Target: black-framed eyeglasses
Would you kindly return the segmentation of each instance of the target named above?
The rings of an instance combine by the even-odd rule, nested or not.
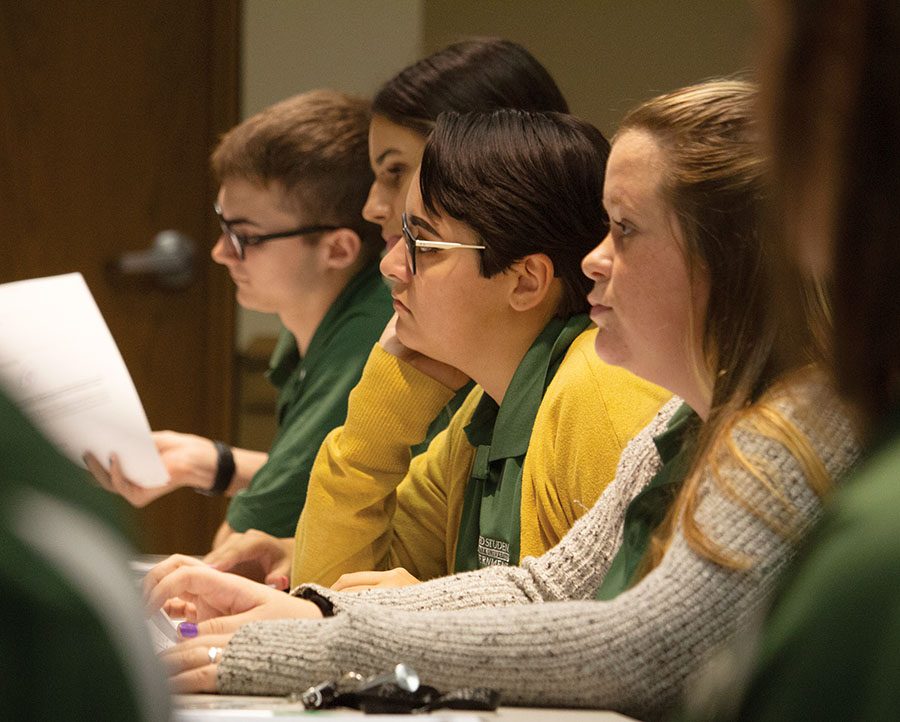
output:
[[[288,231],[257,235],[249,235],[241,234],[233,230],[230,222],[226,221],[222,214],[221,209],[216,202],[213,207],[222,231],[230,241],[234,251],[240,260],[244,260],[246,247],[258,245],[273,240],[286,238],[333,230],[337,230],[341,226],[327,225],[311,225]]]
[[[401,216],[402,230],[407,250],[407,254],[410,264],[410,268],[414,276],[416,273],[416,259],[417,255],[416,250],[420,248],[443,249],[467,249],[484,250],[487,246],[444,241],[418,239],[413,236],[408,224],[407,215],[404,211]]]

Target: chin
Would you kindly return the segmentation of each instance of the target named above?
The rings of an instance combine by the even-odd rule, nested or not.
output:
[[[403,346],[412,351],[437,360],[441,360],[433,347],[432,347],[417,334],[406,326],[402,318],[399,318],[396,327],[396,334],[397,338]]]
[[[411,350],[422,353],[419,348],[420,344],[417,343],[416,334],[409,329],[407,323],[402,317],[398,317],[395,330],[397,338],[403,346]]]
[[[604,362],[608,364],[625,368],[629,370],[629,355],[626,349],[619,344],[613,342],[609,339],[604,338],[602,333],[598,333],[595,342],[595,351],[598,357]]]
[[[265,313],[277,313],[277,310],[251,294],[243,293],[239,289],[236,296],[237,303],[245,310]]]

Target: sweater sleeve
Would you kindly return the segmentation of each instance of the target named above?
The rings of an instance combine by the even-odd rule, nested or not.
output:
[[[294,583],[309,580],[331,585],[343,572],[387,568],[392,537],[392,522],[396,506],[396,490],[410,469],[410,447],[423,439],[432,420],[453,395],[451,390],[409,366],[376,345],[367,363],[359,384],[350,394],[346,424],[328,434],[318,453],[311,472],[306,504],[297,525],[292,575]]]
[[[217,673],[220,692],[282,694],[350,669],[369,674],[402,661],[415,668],[424,682],[440,688],[487,684],[499,690],[506,704],[580,706],[612,709],[647,720],[670,714],[687,678],[707,653],[727,639],[760,605],[793,552],[795,543],[772,529],[770,518],[788,513],[798,534],[814,520],[820,507],[819,497],[811,490],[800,463],[786,448],[749,425],[734,430],[731,439],[744,458],[764,459],[765,474],[754,473],[738,463],[719,465],[719,470],[759,508],[754,511],[712,480],[712,469],[703,469],[696,520],[721,549],[748,554],[756,561],[748,571],[737,571],[711,562],[690,548],[679,528],[662,562],[634,587],[610,602],[582,601],[518,604],[511,607],[445,611],[410,611],[369,604],[317,622],[280,621],[255,623],[242,628],[230,641]],[[803,427],[832,479],[841,475],[855,458],[856,446],[849,422],[831,397],[830,407],[817,403],[818,423]],[[779,494],[774,496],[761,479],[777,484]]]
[[[446,575],[452,568],[465,491],[475,450],[467,441],[464,430],[482,395],[481,387],[475,387],[452,418],[447,428],[436,436],[425,451],[413,459],[408,473],[397,490],[397,504],[392,527],[392,538],[386,568],[403,567],[419,580],[429,580]]]

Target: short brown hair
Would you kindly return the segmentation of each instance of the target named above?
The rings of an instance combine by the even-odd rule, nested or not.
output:
[[[322,89],[299,94],[268,107],[239,124],[224,135],[211,156],[212,169],[219,183],[232,176],[255,182],[280,184],[293,208],[307,216],[303,222],[351,228],[361,237],[363,248],[361,255],[365,262],[375,262],[382,246],[379,228],[363,219],[361,213],[373,179],[368,158],[368,131],[371,115],[369,102],[336,91]]]
[[[423,152],[420,174],[420,188],[425,208],[434,215],[445,214],[468,225],[486,247],[481,257],[481,274],[492,278],[529,254],[544,253],[553,261],[555,276],[561,280],[562,294],[556,314],[563,318],[588,311],[587,295],[592,283],[581,270],[581,260],[607,234],[608,224],[601,200],[609,143],[597,128],[570,115],[502,109],[487,113],[441,113]]]

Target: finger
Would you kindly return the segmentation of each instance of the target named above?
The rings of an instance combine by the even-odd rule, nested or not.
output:
[[[177,694],[200,693],[213,693],[217,691],[216,685],[217,665],[207,663],[205,666],[193,669],[170,676],[169,681],[170,692]]]
[[[165,577],[181,566],[192,565],[203,565],[203,562],[193,557],[180,554],[174,554],[151,568],[144,577],[143,582],[143,592],[145,596]]]
[[[197,637],[179,642],[160,653],[159,656],[169,676],[210,664],[209,657],[209,649],[213,646],[221,646],[213,641],[212,637],[203,638]]]
[[[346,587],[336,591],[340,591],[344,593],[353,593],[365,591],[378,587],[378,584],[371,584],[367,585],[358,585]]]
[[[109,472],[113,483],[117,486],[124,486],[132,483],[127,478],[123,472],[120,460],[117,454],[111,452],[110,457],[110,467]]]
[[[246,624],[265,618],[263,614],[258,611],[258,607],[254,609],[234,615],[217,617],[197,623],[198,638],[205,637],[218,637],[223,635],[232,636],[238,629]]]
[[[290,585],[290,578],[285,574],[277,571],[268,574],[265,579],[265,583],[269,586],[282,591],[288,590]]]
[[[160,658],[165,666],[170,677],[170,687],[177,692],[215,692],[216,667],[221,658],[222,651],[212,663],[210,659],[210,648],[215,647],[224,650],[232,635],[219,635],[195,639],[177,644],[160,654]]]
[[[166,601],[162,608],[170,618],[177,619],[184,619],[193,622],[196,618],[196,609],[195,605],[180,598],[175,598]]]
[[[110,476],[97,459],[91,452],[86,452],[82,458],[90,473],[101,487],[110,492],[115,493],[116,491],[111,482]]]
[[[203,596],[203,592],[211,587],[209,580],[200,575],[204,572],[217,573],[210,569],[186,565],[176,569],[164,577],[151,589],[146,593],[145,604],[147,613],[151,613],[156,609],[160,608],[171,598],[178,597],[197,604],[197,600]]]
[[[125,476],[120,459],[117,454],[110,454],[110,462],[109,475],[113,489],[135,507],[143,507],[155,498],[155,495],[150,491],[136,484]]]
[[[289,553],[272,566],[265,579],[265,583],[277,589],[284,591],[290,589],[290,580],[292,561],[292,555]]]
[[[362,585],[367,586],[377,585],[382,577],[384,576],[384,572],[363,571],[365,572],[356,572],[343,574],[332,586],[332,589],[336,591],[346,591],[351,588]]]

